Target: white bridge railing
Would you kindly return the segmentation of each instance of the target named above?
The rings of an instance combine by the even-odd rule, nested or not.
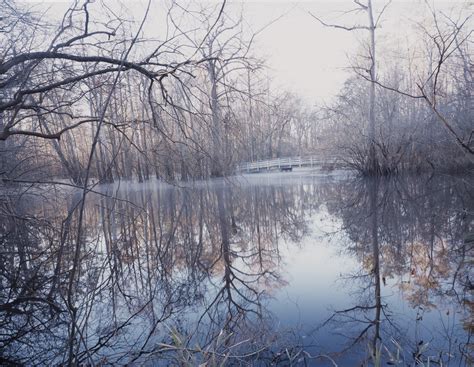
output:
[[[337,158],[328,158],[316,157],[310,156],[312,157],[289,157],[272,159],[268,160],[264,160],[252,162],[247,162],[237,165],[236,170],[238,172],[257,172],[263,170],[269,170],[273,169],[288,170],[292,169],[294,167],[313,167],[334,166],[337,162]]]

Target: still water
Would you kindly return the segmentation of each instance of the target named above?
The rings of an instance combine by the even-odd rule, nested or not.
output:
[[[16,217],[3,215],[0,238],[2,244],[0,328],[1,361],[30,365],[67,364],[73,354],[75,363],[85,365],[221,365],[408,366],[468,366],[473,350],[472,254],[474,223],[474,190],[472,177],[424,176],[370,180],[339,173],[323,175],[306,172],[249,176],[174,186],[156,182],[126,183],[95,187],[88,196],[84,210],[82,231],[77,232],[80,192],[50,187],[34,192],[26,191],[9,194],[8,209],[15,209]]]

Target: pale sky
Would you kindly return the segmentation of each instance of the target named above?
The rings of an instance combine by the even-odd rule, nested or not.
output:
[[[289,90],[298,94],[310,103],[329,101],[337,94],[348,74],[347,68],[350,64],[350,60],[361,48],[361,42],[367,38],[367,32],[363,31],[350,32],[325,27],[318,23],[309,13],[313,13],[328,22],[350,25],[365,23],[365,13],[358,18],[353,13],[342,15],[344,10],[354,9],[353,0],[322,0],[293,2],[281,0],[263,0],[259,1],[231,1],[226,5],[227,13],[237,13],[243,9],[244,20],[253,31],[257,31],[277,18],[282,17],[258,34],[255,41],[255,53],[267,60],[268,74],[273,79],[272,88]],[[414,22],[426,16],[426,7],[423,0],[393,0],[383,15],[381,29],[377,31],[378,51],[381,56],[386,49],[402,48],[412,36]],[[25,2],[38,3],[42,6],[50,6],[50,15],[61,14],[71,2],[63,0],[50,1],[30,0]],[[122,4],[129,8],[136,19],[140,19],[147,4],[147,0],[122,0]],[[447,1],[431,1],[437,9],[449,10],[454,6],[471,3],[471,8],[464,7],[466,12],[474,10],[473,2],[453,0]],[[376,15],[388,0],[373,0]],[[146,27],[156,27],[158,22],[156,17],[149,16]],[[154,0],[153,7],[163,8],[163,0]]]

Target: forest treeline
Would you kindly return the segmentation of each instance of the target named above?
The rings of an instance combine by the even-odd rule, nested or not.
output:
[[[154,177],[166,180],[185,180],[231,175],[237,163],[278,157],[313,155],[337,155],[347,166],[363,172],[372,171],[366,164],[371,154],[381,174],[417,170],[458,170],[473,165],[473,84],[472,21],[469,7],[463,8],[456,18],[431,9],[431,17],[416,26],[416,50],[404,53],[400,51],[396,62],[375,56],[375,49],[360,47],[372,57],[354,57],[352,71],[338,96],[327,105],[312,105],[297,95],[277,88],[267,75],[265,63],[255,52],[255,36],[246,27],[241,15],[228,12],[225,2],[206,8],[201,4],[182,5],[172,2],[165,16],[166,26],[158,36],[147,36],[144,28],[151,15],[148,8],[142,19],[132,20],[100,2],[75,2],[59,22],[43,19],[37,8],[9,0],[2,0],[0,44],[0,174],[4,181],[29,181],[54,177],[68,179],[81,186],[91,177],[107,183],[120,179],[145,180]],[[374,130],[368,134],[369,120],[374,122]],[[369,28],[374,34],[378,24]]]

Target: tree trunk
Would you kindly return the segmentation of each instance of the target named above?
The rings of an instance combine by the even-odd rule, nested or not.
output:
[[[212,159],[211,176],[218,177],[223,176],[224,172],[223,168],[222,163],[226,159],[221,159],[221,154],[225,152],[222,148],[222,139],[220,111],[218,102],[217,81],[216,68],[214,60],[210,60],[208,66],[209,74],[211,81],[211,103],[212,125]]]
[[[370,79],[369,102],[369,110],[368,133],[369,145],[368,170],[372,174],[377,174],[378,169],[378,165],[376,153],[375,120],[375,92],[376,70],[376,61],[375,38],[375,26],[372,5],[372,0],[368,0],[367,10],[369,18],[370,44],[370,57],[371,61],[370,70]]]

